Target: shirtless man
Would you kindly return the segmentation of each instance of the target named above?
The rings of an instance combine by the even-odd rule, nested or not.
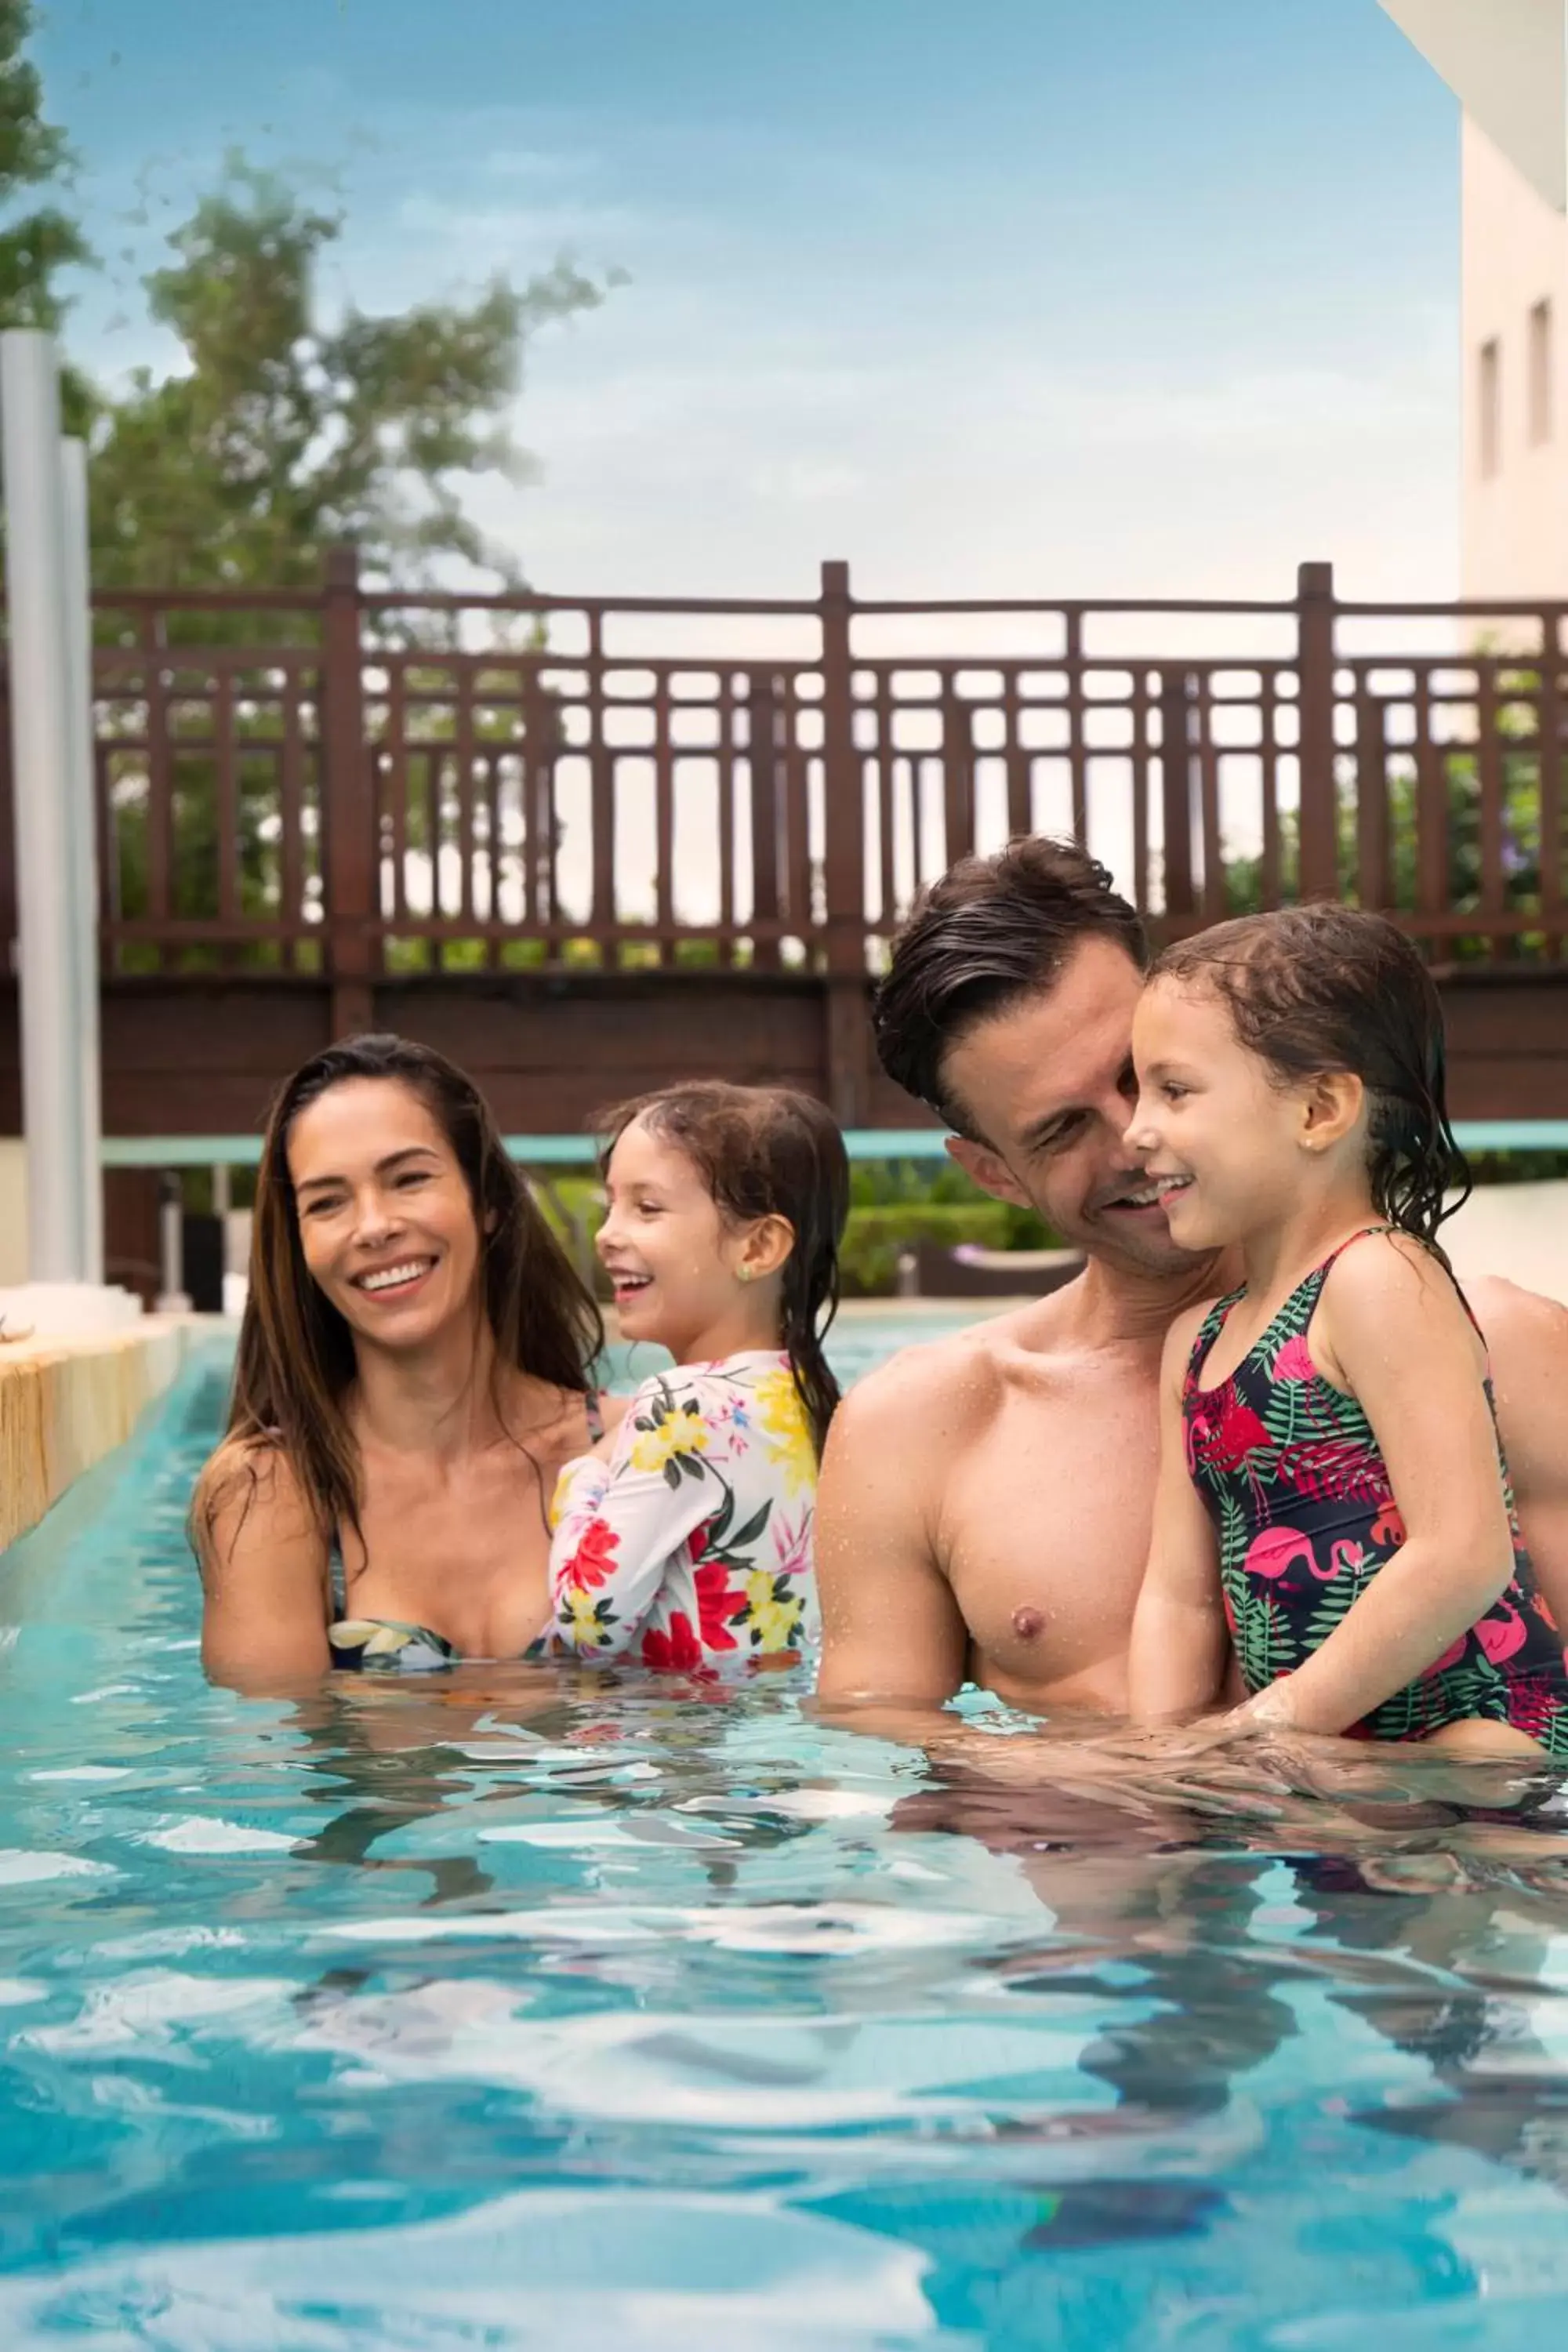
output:
[[[953,1129],[947,1150],[988,1193],[1032,1207],[1088,1261],[1082,1276],[1038,1303],[933,1345],[908,1349],[852,1391],[836,1418],[817,1502],[815,1544],[825,1623],[819,1695],[940,1706],[967,1678],[1042,1713],[1123,1711],[1131,1622],[1149,1543],[1158,1447],[1157,1379],[1164,1334],[1178,1311],[1226,1286],[1221,1265],[1179,1250],[1124,1139],[1135,1091],[1128,1046],[1146,948],[1138,917],[1088,854],[1068,844],[1028,837],[992,859],[966,859],[934,886],[900,938],[876,1007],[877,1046],[886,1071]],[[1568,1627],[1568,1311],[1500,1281],[1470,1288],[1491,1349],[1499,1415],[1526,1538],[1560,1622]]]

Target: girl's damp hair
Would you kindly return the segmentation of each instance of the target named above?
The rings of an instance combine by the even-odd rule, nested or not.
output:
[[[601,1166],[606,1171],[616,1142],[635,1121],[679,1150],[695,1168],[723,1216],[741,1224],[775,1214],[790,1225],[794,1241],[783,1272],[781,1345],[788,1355],[819,1459],[841,1391],[826,1362],[823,1343],[840,1298],[838,1251],[848,1211],[848,1162],[842,1134],[826,1107],[810,1096],[787,1088],[706,1081],[679,1085],[622,1104],[603,1118]]]
[[[1468,1193],[1471,1181],[1447,1109],[1444,1021],[1437,990],[1418,952],[1403,932],[1381,915],[1321,903],[1229,920],[1164,950],[1150,974],[1207,986],[1223,1001],[1241,1044],[1289,1084],[1329,1073],[1351,1073],[1362,1080],[1368,1096],[1367,1168],[1373,1203],[1380,1217],[1434,1248],[1439,1226]]]
[[[419,1100],[438,1127],[462,1171],[480,1244],[475,1317],[488,1321],[494,1341],[494,1373],[510,1365],[572,1394],[589,1394],[605,1339],[599,1311],[505,1149],[486,1099],[468,1074],[429,1046],[390,1034],[364,1034],[334,1045],[309,1059],[282,1084],[270,1108],[258,1174],[249,1278],[226,1434],[254,1485],[257,1450],[281,1449],[323,1534],[359,1529],[362,1473],[345,1404],[357,1369],[353,1339],[347,1322],[313,1280],[305,1261],[288,1153],[295,1123],[308,1108],[344,1083],[369,1081],[401,1086]],[[193,1528],[199,1554],[227,1480],[199,1486]]]

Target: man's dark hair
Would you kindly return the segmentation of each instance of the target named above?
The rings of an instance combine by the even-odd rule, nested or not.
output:
[[[1113,889],[1109,871],[1075,843],[1026,835],[994,856],[963,858],[924,892],[893,943],[889,967],[875,995],[873,1021],[879,1059],[890,1078],[937,1113],[955,1131],[979,1142],[969,1116],[943,1081],[944,1060],[959,1040],[979,1023],[1053,985],[1070,952],[1085,939],[1097,936],[1118,943],[1141,970],[1148,966],[1148,944],[1139,913]]]

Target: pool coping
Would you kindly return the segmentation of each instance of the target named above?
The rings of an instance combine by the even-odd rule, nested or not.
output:
[[[42,1335],[0,1344],[0,1552],[38,1524],[80,1476],[128,1441],[147,1407],[166,1391],[179,1375],[196,1335],[210,1328],[210,1318],[149,1316],[112,1330],[91,1335]]]

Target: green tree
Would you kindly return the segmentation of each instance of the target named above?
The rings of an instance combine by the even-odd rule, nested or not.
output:
[[[41,79],[25,51],[36,26],[32,0],[0,0],[0,327],[60,328],[66,305],[57,281],[61,272],[91,260],[90,251],[77,222],[56,202],[32,202],[35,194],[65,186],[73,159],[62,131],[44,119]],[[91,396],[85,380],[67,367],[62,383],[62,405],[68,430],[84,433],[91,412]]]
[[[160,379],[145,369],[102,415],[92,457],[93,559],[98,584],[208,588],[314,586],[326,544],[353,539],[371,571],[415,585],[439,562],[458,557],[515,583],[516,559],[487,541],[462,505],[464,482],[484,470],[522,475],[530,463],[512,437],[510,421],[528,340],[540,327],[595,306],[605,289],[563,260],[518,289],[498,277],[473,300],[427,301],[386,318],[349,307],[329,322],[318,292],[322,257],[343,232],[342,215],[312,207],[279,178],[231,156],[222,181],[169,240],[174,258],[146,279],[151,315],[179,340],[180,363]]]
[[[518,478],[530,467],[510,425],[530,337],[542,326],[596,306],[605,290],[563,260],[518,289],[498,278],[474,299],[424,302],[387,318],[349,308],[328,319],[319,289],[322,260],[344,227],[342,215],[317,208],[279,179],[231,157],[222,180],[169,240],[173,258],[146,279],[150,313],[179,340],[179,363],[161,377],[145,369],[99,415],[91,472],[94,584],[235,590],[319,587],[327,546],[354,541],[367,572],[401,586],[419,585],[453,558],[489,570],[508,585],[521,578],[515,557],[486,541],[463,504],[464,487],[485,469]],[[257,678],[233,680],[241,752],[237,768],[240,899],[246,915],[268,915],[281,903],[275,707],[265,687],[263,656]],[[218,835],[211,716],[204,697],[175,699],[170,723],[193,747],[177,752],[171,866],[174,912],[201,918],[217,912]],[[130,749],[115,761],[116,880],[125,914],[146,910],[149,784],[143,755]],[[266,646],[311,634],[309,615],[237,610],[175,617],[171,640]],[[406,761],[408,848],[433,856],[431,762],[451,730],[432,711],[429,749]],[[514,719],[502,710],[479,714],[479,741],[504,742]],[[128,737],[141,733],[142,713],[132,702],[118,718]],[[472,960],[456,941],[443,961]],[[443,641],[435,627],[422,635],[437,654]],[[188,951],[192,963],[216,960],[205,949]]]
[[[69,170],[70,153],[61,131],[43,120],[41,78],[24,52],[36,26],[31,0],[0,0],[0,325],[58,330],[65,309],[56,283],[58,272],[90,257],[79,226],[58,205],[41,204],[21,210],[34,192],[62,183]]]
[[[1500,742],[1498,771],[1500,785],[1500,899],[1507,913],[1529,915],[1541,908],[1541,782],[1539,677],[1524,670],[1504,674],[1500,680],[1494,719]],[[1481,768],[1475,750],[1460,744],[1437,753],[1444,789],[1444,885],[1447,909],[1476,915],[1477,932],[1446,939],[1442,956],[1459,961],[1490,959],[1499,950],[1530,959],[1542,953],[1542,939],[1526,932],[1511,941],[1494,943],[1487,935],[1481,905],[1483,876]],[[1389,904],[1391,910],[1412,916],[1417,914],[1421,820],[1414,758],[1395,752],[1387,761],[1384,779],[1387,814]],[[1353,752],[1340,755],[1335,786],[1339,891],[1348,904],[1360,900],[1360,863],[1357,832],[1358,773]],[[1263,903],[1261,859],[1248,856],[1226,860],[1225,877],[1227,912],[1255,912]],[[1297,812],[1286,809],[1280,818],[1281,887],[1287,902],[1295,897],[1299,831]]]

